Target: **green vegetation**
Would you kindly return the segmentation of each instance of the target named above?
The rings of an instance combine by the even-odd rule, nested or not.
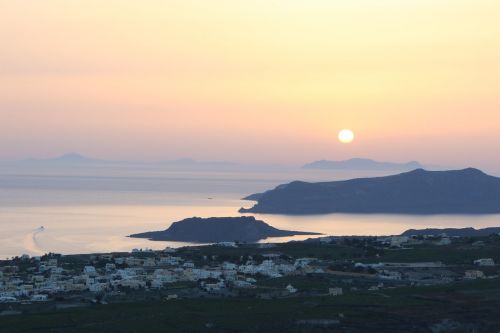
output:
[[[429,244],[414,246],[413,248],[403,250],[399,249],[393,250],[386,250],[383,255],[378,258],[372,258],[363,261],[367,262],[425,262],[440,261],[446,264],[470,264],[475,260],[479,258],[491,258],[495,260],[495,262],[500,262],[500,243],[482,246],[476,248],[459,243],[448,246],[443,246],[429,245]]]
[[[254,288],[239,288],[228,282],[227,289],[218,294],[202,291],[202,282],[216,282],[215,279],[169,283],[160,289],[136,290],[126,287],[119,289],[121,293],[95,294],[87,292],[56,296],[50,301],[31,304],[11,303],[0,304],[0,312],[21,311],[22,315],[0,315],[0,332],[14,333],[23,332],[261,332],[429,332],[432,325],[437,325],[446,319],[461,328],[457,332],[486,332],[499,331],[500,283],[498,266],[475,266],[471,263],[478,258],[491,258],[500,263],[500,236],[476,238],[460,238],[447,245],[439,246],[434,238],[420,239],[396,248],[374,238],[344,238],[325,243],[317,241],[293,242],[263,248],[254,244],[241,244],[237,247],[209,246],[181,248],[174,254],[187,262],[192,261],[199,267],[209,267],[214,270],[219,269],[225,260],[242,265],[248,262],[259,264],[270,254],[278,264],[295,264],[309,260],[296,261],[297,258],[314,258],[308,269],[293,270],[291,274],[273,278],[265,274],[237,274],[240,281],[252,277]],[[357,267],[356,262],[372,263],[385,262],[425,262],[442,261],[447,267],[435,269],[400,269],[402,274],[421,273],[420,277],[388,280],[376,275],[374,269]],[[89,262],[98,267],[103,267],[109,260],[98,255],[76,255],[59,258],[64,268],[80,270]],[[27,258],[17,258],[9,262],[0,262],[6,276],[15,276],[31,269]],[[298,320],[339,320],[330,327],[317,327],[312,324],[297,324]],[[463,279],[466,270],[481,270],[487,278],[470,281]],[[326,296],[330,287],[343,287],[343,296]],[[289,284],[298,289],[298,293],[287,293],[284,288]],[[153,257],[156,253],[133,253],[135,257]],[[410,287],[415,284],[435,284],[430,287]],[[181,299],[165,300],[174,295]],[[101,301],[109,304],[93,304]]]
[[[380,292],[360,292],[338,297],[303,297],[263,300],[252,298],[206,299],[191,299],[161,302],[148,302],[99,305],[82,308],[16,316],[2,316],[0,322],[1,332],[157,332],[297,332],[295,322],[304,319],[340,319],[338,331],[360,332],[389,329],[394,332],[409,330],[427,332],[429,325],[439,322],[444,317],[466,324],[474,323],[480,332],[489,332],[497,325],[498,311],[500,304],[500,280],[496,279],[456,284],[447,286],[391,289]]]
[[[354,246],[350,244],[322,244],[318,242],[290,242],[279,244],[272,248],[259,248],[254,245],[241,245],[236,248],[216,246],[208,246],[201,248],[186,248],[179,251],[178,254],[190,259],[201,260],[203,256],[209,257],[216,256],[218,261],[235,261],[239,260],[241,256],[256,256],[268,253],[277,253],[295,258],[306,257],[311,257],[320,259],[337,260],[359,258],[363,258],[370,255],[374,255],[379,252],[370,253],[370,249],[360,242]]]

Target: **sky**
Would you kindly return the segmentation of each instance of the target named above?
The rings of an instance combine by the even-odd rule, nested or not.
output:
[[[69,151],[109,159],[161,160],[188,157],[203,160],[226,160],[257,163],[302,163],[320,159],[340,159],[359,157],[396,161],[416,160],[429,164],[477,167],[500,171],[500,0],[251,0],[178,0],[46,0],[0,0],[0,159],[56,156]],[[350,144],[338,143],[337,134],[343,127],[355,131],[355,141]]]

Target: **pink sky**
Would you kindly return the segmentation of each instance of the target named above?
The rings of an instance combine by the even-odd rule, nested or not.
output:
[[[457,166],[473,166],[500,171],[500,1],[432,0],[409,1],[337,0],[252,0],[176,1],[90,0],[0,1],[0,159],[52,156],[71,151],[102,158],[154,160],[187,157],[201,159],[275,163],[301,163],[319,159],[342,159],[358,156],[397,161],[418,160],[424,163]],[[356,141],[348,146],[337,142],[337,131],[350,127],[356,134]]]

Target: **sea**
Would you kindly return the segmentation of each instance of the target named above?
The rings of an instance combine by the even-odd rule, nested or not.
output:
[[[99,253],[137,249],[159,249],[196,245],[192,243],[155,241],[126,237],[134,233],[167,229],[172,223],[190,217],[214,217],[241,216],[238,208],[251,206],[254,202],[242,200],[247,195],[271,189],[281,184],[296,180],[313,181],[326,181],[385,175],[390,172],[315,171],[292,168],[265,170],[222,171],[212,170],[165,170],[160,166],[116,166],[103,167],[23,168],[9,167],[0,169],[0,259],[26,254],[34,256],[51,252],[66,254]],[[338,214],[295,216],[252,214],[257,218],[277,228],[289,230],[318,232],[326,235],[397,235],[410,228],[481,227],[500,227],[500,215],[432,215],[428,216],[369,214]],[[279,238],[269,238],[261,242],[283,242],[306,239],[312,236],[296,236]]]

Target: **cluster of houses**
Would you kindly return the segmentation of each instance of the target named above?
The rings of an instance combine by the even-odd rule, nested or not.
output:
[[[99,295],[138,290],[158,290],[175,283],[189,282],[190,290],[197,290],[198,293],[227,294],[231,291],[256,288],[260,279],[270,279],[288,276],[316,274],[339,274],[344,277],[352,273],[354,278],[358,277],[369,280],[369,285],[360,283],[370,290],[377,290],[386,285],[428,285],[448,283],[456,281],[496,277],[495,261],[491,258],[479,258],[467,265],[457,266],[445,265],[441,262],[385,263],[357,263],[350,261],[350,268],[340,272],[331,268],[332,261],[314,258],[290,258],[277,253],[260,254],[258,261],[249,256],[233,262],[204,257],[195,264],[193,257],[180,255],[175,249],[168,248],[162,251],[134,250],[130,253],[73,256],[51,255],[40,257],[25,256],[0,263],[0,303],[9,302],[29,302],[46,301],[62,295],[80,295],[84,294]],[[422,240],[404,236],[378,237],[376,242],[386,248],[398,248],[416,244]],[[335,284],[324,293],[333,296],[343,295],[343,289]],[[298,290],[289,283],[280,293],[287,295],[297,294]],[[447,245],[449,238],[443,237],[432,241],[439,245]],[[318,240],[323,243],[330,243],[337,239],[333,237],[323,237]],[[259,244],[257,248],[273,250],[274,244]],[[238,247],[236,243],[226,242],[217,245],[231,248]],[[359,269],[367,271],[367,274],[358,274]],[[175,299],[177,295],[169,295],[168,299]],[[351,290],[357,290],[359,286],[351,286]],[[193,294],[187,297],[197,297]]]
[[[419,245],[424,243],[424,240],[431,238],[437,238],[434,236],[422,236],[423,239],[407,236],[389,236],[387,237],[378,237],[377,241],[387,246],[399,248],[405,246]],[[433,241],[433,245],[443,246],[450,245],[453,239],[445,235],[443,235]]]
[[[264,255],[265,259],[259,263],[255,262],[251,258],[243,264],[237,264],[230,262],[224,262],[198,267],[191,261],[175,256],[173,248],[158,252],[150,252],[151,256],[137,256],[135,251],[127,255],[104,254],[100,255],[89,255],[89,264],[75,268],[66,268],[67,264],[64,256],[46,258],[22,256],[18,265],[0,266],[0,302],[14,302],[22,300],[37,301],[47,301],[52,295],[86,293],[102,293],[120,290],[159,289],[169,284],[183,281],[198,282],[199,289],[208,292],[219,292],[228,288],[254,288],[257,281],[256,276],[262,277],[275,278],[293,274],[302,274],[313,271],[310,265],[315,259],[311,258],[300,258],[289,262],[282,259],[276,254]],[[100,264],[92,266],[92,262]]]
[[[417,263],[382,263],[370,264],[356,263],[354,267],[366,268],[370,268],[376,271],[377,277],[382,280],[403,281],[409,282],[413,285],[430,285],[451,283],[456,281],[465,280],[485,278],[494,278],[498,277],[496,274],[487,276],[481,269],[467,269],[447,266],[440,262],[419,262]],[[478,266],[486,266],[483,264],[477,264],[477,262],[488,262],[488,266],[495,266],[494,261],[490,258],[475,260],[474,264]]]
[[[372,264],[356,263],[354,267],[363,268],[369,268],[375,270],[378,278],[384,280],[403,281],[407,281],[415,285],[429,285],[450,283],[456,281],[489,278],[497,278],[497,274],[487,276],[480,268],[483,267],[492,267],[496,265],[494,259],[490,258],[483,258],[472,261],[472,265],[476,268],[470,267],[444,265],[442,262],[385,263],[378,263]],[[392,248],[403,248],[421,244],[428,238],[433,238],[432,243],[437,246],[450,245],[453,239],[443,234],[441,237],[429,236],[425,236],[420,239],[414,237],[402,236],[379,237],[375,240],[384,246]],[[473,246],[482,245],[480,241],[473,244]]]

